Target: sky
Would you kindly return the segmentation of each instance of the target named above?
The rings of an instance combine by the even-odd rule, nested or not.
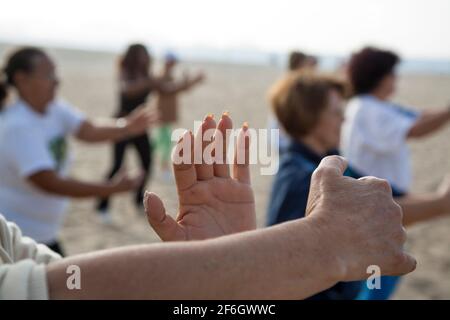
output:
[[[128,43],[137,41],[160,47],[206,47],[216,49],[254,49],[277,53],[296,48],[321,55],[345,55],[367,44],[382,46],[396,51],[406,58],[450,59],[450,0],[245,0],[159,0],[62,0],[11,0],[2,2],[0,14],[0,42],[7,42],[107,50],[122,50]]]

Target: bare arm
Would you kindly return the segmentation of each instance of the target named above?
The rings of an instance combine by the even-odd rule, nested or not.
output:
[[[396,198],[397,203],[402,207],[404,213],[403,216],[403,223],[405,226],[409,226],[415,223],[421,222],[442,216],[450,214],[450,176],[446,176],[442,181],[439,187],[435,192],[426,194],[409,194],[404,197]]]
[[[126,191],[136,188],[139,184],[141,177],[132,179],[125,176],[121,177],[120,179],[105,183],[89,183],[69,178],[60,177],[55,171],[49,170],[44,170],[31,175],[28,179],[32,184],[41,190],[56,195],[79,198],[92,197],[105,197],[114,193]]]
[[[117,141],[126,138],[129,134],[126,124],[121,124],[120,120],[116,122],[112,120],[102,124],[89,121],[83,122],[79,130],[76,135],[77,138],[82,141],[91,143],[109,141]]]
[[[434,111],[427,111],[420,115],[416,122],[410,130],[407,136],[409,138],[417,138],[422,137],[435,131],[439,129],[447,123],[450,119],[450,108],[446,108],[446,109]]]
[[[425,194],[421,195],[410,195],[396,199],[397,203],[402,207],[403,213],[403,226],[410,226],[416,223],[425,221],[442,216],[447,215],[450,213],[448,206],[449,199],[445,199],[438,195],[434,194]]]
[[[194,86],[198,84],[204,80],[204,75],[201,73],[196,76],[191,78],[190,77],[186,77],[182,80],[175,82],[168,82],[161,79],[154,79],[154,88],[159,92],[163,94],[175,94],[184,91],[188,90]]]
[[[90,120],[85,121],[80,127],[76,135],[77,138],[85,142],[92,143],[110,141],[119,141],[143,133],[156,122],[158,117],[157,113],[147,106],[143,105],[135,110],[126,117],[115,120],[111,120],[103,121],[103,123],[88,121]]]
[[[141,94],[146,91],[152,89],[164,94],[175,94],[189,89],[195,85],[199,83],[204,80],[204,75],[200,73],[196,76],[191,78],[186,78],[182,80],[174,82],[169,82],[164,80],[160,78],[153,77],[146,79],[132,80],[132,81],[124,79],[121,82],[121,92],[126,95],[132,97]]]
[[[50,299],[68,298],[83,299],[101,298],[114,299],[251,299],[283,298],[301,299],[332,286],[339,279],[337,261],[324,250],[324,246],[317,241],[308,241],[315,235],[308,221],[300,221],[293,224],[285,224],[264,230],[219,238],[214,240],[186,243],[179,242],[167,244],[136,246],[110,250],[63,260],[49,265],[47,269]],[[67,290],[66,283],[67,276],[66,267],[72,264],[78,265],[81,270],[81,290]]]

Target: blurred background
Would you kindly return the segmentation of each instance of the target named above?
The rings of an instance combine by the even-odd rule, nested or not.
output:
[[[62,80],[60,95],[90,116],[111,117],[117,107],[117,64],[119,55],[132,42],[146,43],[155,60],[155,71],[160,67],[161,58],[167,50],[175,51],[181,60],[179,70],[203,70],[207,78],[202,85],[182,97],[178,127],[192,128],[194,121],[211,112],[219,116],[224,109],[229,111],[236,125],[246,121],[254,128],[266,128],[269,111],[266,95],[269,86],[284,73],[288,51],[298,49],[318,57],[320,70],[334,70],[347,60],[351,53],[366,45],[374,45],[396,51],[404,59],[399,69],[401,76],[398,92],[394,100],[419,109],[442,107],[450,102],[450,0],[389,0],[367,1],[356,0],[274,1],[210,1],[202,0],[180,1],[99,0],[57,1],[46,0],[34,1],[16,0],[2,3],[0,15],[0,62],[3,66],[6,54],[21,45],[34,45],[46,48],[56,61]],[[112,211],[114,223],[108,226],[102,225],[94,215],[94,200],[73,200],[61,237],[69,255],[122,245],[159,241],[141,213],[135,211],[130,194],[113,197]],[[450,218],[445,218],[410,228],[408,246],[419,262],[417,271],[405,277],[394,297],[400,299],[450,299]],[[431,137],[411,144],[414,175],[414,191],[434,190],[443,175],[450,172],[450,127]],[[110,162],[110,145],[87,145],[72,141],[75,158],[72,174],[80,179],[103,180]],[[272,177],[259,175],[259,167],[252,167],[259,226],[264,226]],[[155,167],[148,188],[166,199],[169,212],[175,213],[177,206],[174,184],[162,178]],[[127,168],[138,168],[135,153],[128,153]]]

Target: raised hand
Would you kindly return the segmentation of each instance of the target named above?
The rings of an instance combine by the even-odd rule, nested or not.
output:
[[[140,173],[134,176],[129,176],[126,172],[122,171],[120,171],[113,177],[111,182],[113,186],[114,192],[124,192],[134,190],[138,188],[142,183],[144,180],[144,173]]]
[[[192,240],[201,240],[254,229],[256,228],[256,219],[254,197],[250,181],[249,156],[249,138],[246,134],[247,130],[246,124],[242,127],[237,140],[233,167],[231,176],[229,166],[226,162],[227,147],[230,138],[228,129],[232,130],[232,121],[225,112],[217,125],[211,116],[206,116],[194,140],[192,132],[186,132],[175,148],[175,155],[186,142],[190,141],[190,154],[189,161],[173,165],[179,201],[179,208],[176,220],[167,214],[162,201],[156,194],[147,192],[144,201],[144,206],[150,224],[162,240],[167,241]],[[193,157],[195,144],[199,144],[203,155],[205,150],[212,147],[215,151],[212,159],[205,159],[202,155],[200,164],[194,164]],[[213,141],[206,141],[202,139],[211,129],[215,131]],[[244,153],[243,163],[238,162],[237,151]]]

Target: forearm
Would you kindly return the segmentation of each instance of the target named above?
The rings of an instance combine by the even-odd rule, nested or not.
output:
[[[394,199],[402,207],[403,213],[403,226],[410,226],[413,224],[424,221],[439,217],[449,213],[447,209],[446,200],[441,196],[437,194],[425,194],[421,195],[408,195],[404,197]]]
[[[198,79],[186,79],[186,80],[175,82],[166,82],[162,81],[157,85],[157,89],[160,93],[165,94],[175,94],[188,90],[197,84],[202,80]]]
[[[414,125],[409,132],[408,137],[421,137],[433,132],[439,129],[444,125],[450,120],[450,109],[444,109],[446,110],[433,111],[429,111],[425,112],[419,117],[417,121]]]
[[[56,195],[76,198],[99,197],[105,197],[110,195],[115,192],[115,188],[113,184],[107,183],[89,183],[76,180],[68,178],[58,178],[57,180],[44,183],[37,186],[42,190],[48,193]]]
[[[126,118],[121,118],[116,120],[110,119],[105,119],[101,121],[94,123],[87,122],[82,125],[76,137],[85,142],[94,143],[109,141],[119,141],[128,138],[130,135],[126,122]]]
[[[325,250],[326,244],[311,240],[318,236],[306,219],[270,228],[198,242],[156,244],[115,249],[66,259],[50,264],[47,269],[50,298],[81,298],[90,299],[94,298],[129,299],[137,298],[150,299],[301,299],[330,287],[339,279],[333,275],[336,271],[331,256]],[[78,265],[81,270],[81,290],[67,290],[66,285],[66,267],[72,264]]]
[[[190,85],[186,82],[179,82],[175,83],[169,82],[162,82],[157,85],[157,91],[163,94],[176,94],[188,89]]]

